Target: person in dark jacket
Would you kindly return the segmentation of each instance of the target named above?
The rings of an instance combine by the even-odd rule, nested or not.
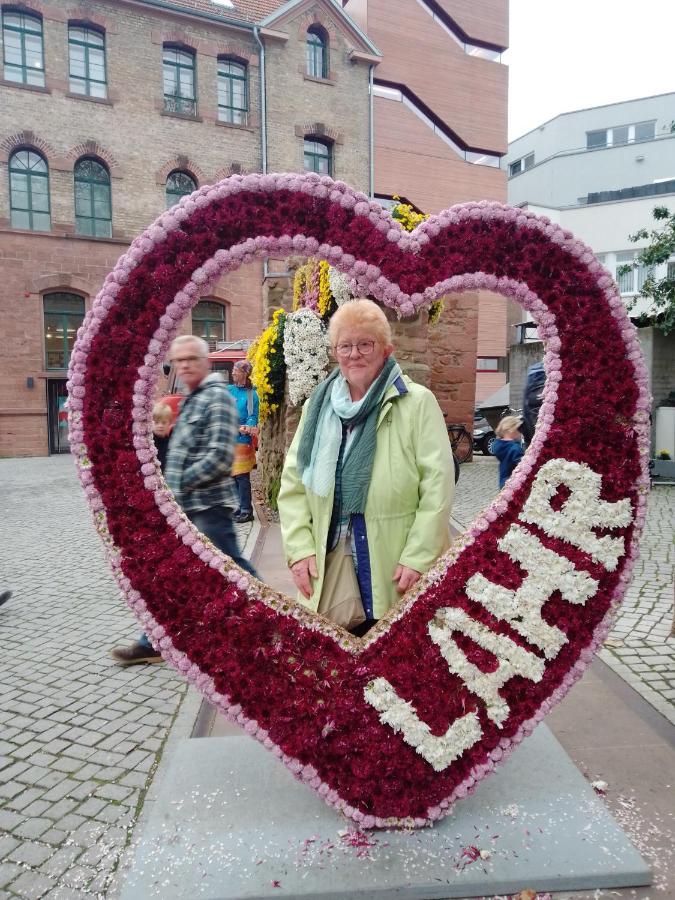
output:
[[[543,362],[537,362],[528,367],[522,402],[523,413],[522,432],[527,447],[532,440],[540,408],[542,404],[545,381],[545,374]]]
[[[521,441],[522,437],[520,430],[521,419],[515,416],[506,416],[498,424],[495,431],[497,437],[492,446],[492,452],[499,460],[499,488],[502,488],[522,458],[524,453]]]

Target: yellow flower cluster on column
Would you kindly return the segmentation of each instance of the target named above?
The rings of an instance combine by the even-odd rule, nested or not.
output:
[[[271,323],[254,342],[248,350],[247,356],[252,365],[251,381],[257,392],[259,400],[259,420],[261,424],[273,413],[277,410],[283,401],[285,374],[285,367],[283,353],[283,336],[286,314],[283,309],[278,309],[273,315]]]
[[[428,214],[424,214],[415,210],[411,205],[401,202],[399,197],[394,195],[393,199],[399,201],[392,209],[392,217],[400,222],[401,226],[408,232],[412,231],[422,222],[429,218]],[[430,326],[436,325],[440,319],[445,306],[445,301],[443,297],[430,304],[428,312],[428,322]]]
[[[319,272],[319,285],[318,308],[319,315],[325,319],[336,307],[330,285],[329,276],[329,265],[324,259],[318,262]]]

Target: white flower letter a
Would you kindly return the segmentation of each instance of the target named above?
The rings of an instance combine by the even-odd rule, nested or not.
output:
[[[496,617],[507,622],[519,633],[544,652],[547,659],[555,658],[560,649],[567,640],[566,635],[557,627],[549,625],[542,619],[541,609],[555,591],[560,591],[564,599],[575,604],[584,604],[597,591],[597,582],[586,573],[577,571],[570,561],[543,546],[537,537],[521,527],[513,524],[507,533],[498,543],[498,548],[506,553],[526,571],[527,575],[520,588],[514,591],[489,581],[480,572],[469,579],[465,589],[469,598],[480,603]]]
[[[563,540],[586,552],[609,571],[614,571],[624,551],[624,537],[598,536],[593,532],[593,528],[614,529],[628,526],[633,518],[629,499],[623,499],[617,502],[608,502],[599,499],[602,483],[601,476],[586,465],[555,458],[544,464],[537,474],[528,498],[519,517],[523,521],[540,527],[546,534]],[[571,489],[571,494],[560,510],[554,510],[551,506],[551,500],[562,483]]]
[[[404,741],[414,748],[437,771],[443,771],[464,752],[478,742],[482,736],[482,730],[476,713],[470,713],[455,721],[442,736],[432,735],[428,724],[420,719],[411,703],[400,698],[391,684],[384,677],[378,677],[364,688],[365,699],[380,713],[380,721],[389,726],[396,732],[401,732]]]

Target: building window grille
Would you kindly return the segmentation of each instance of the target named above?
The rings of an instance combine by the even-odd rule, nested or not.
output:
[[[20,84],[39,87],[45,87],[43,36],[42,21],[40,17],[23,12],[11,10],[3,10],[2,15],[4,79],[8,81]]]
[[[174,171],[168,177],[166,183],[166,207],[169,208],[178,203],[181,198],[192,193],[197,189],[197,185],[194,179],[189,173],[182,171]]]
[[[83,158],[76,163],[74,171],[75,205],[76,230],[78,234],[102,237],[112,237],[111,195],[110,177],[106,168],[97,160],[90,158]]]
[[[195,55],[192,51],[171,46],[166,44],[163,49],[163,74],[164,108],[166,112],[192,116],[196,116],[196,96]]]
[[[223,304],[207,300],[203,300],[197,304],[192,313],[192,333],[196,336],[203,338],[211,345],[225,341],[226,329],[226,323],[225,308]]]
[[[655,121],[646,122],[617,126],[605,129],[590,131],[586,133],[587,143],[587,149],[596,149],[617,146],[655,139]]]
[[[524,171],[531,169],[534,165],[535,161],[535,156],[533,152],[509,164],[509,178],[517,175]]]
[[[104,99],[107,95],[105,45],[104,32],[91,28],[72,24],[69,28],[69,86],[72,93]]]
[[[324,29],[319,26],[312,26],[308,29],[306,50],[307,58],[307,74],[312,77],[327,79],[329,74],[328,55],[328,40],[326,35]]]
[[[615,275],[618,287],[621,294],[629,294],[635,292],[635,276],[636,270],[632,267],[635,260],[635,253],[629,251],[625,252],[620,252],[616,254],[616,264]]]
[[[220,121],[236,124],[246,124],[248,119],[248,80],[247,66],[235,60],[224,58],[218,60],[218,117]]]
[[[10,214],[12,227],[37,231],[49,231],[51,227],[48,166],[44,158],[33,150],[24,149],[14,153],[9,162],[10,196]]]
[[[313,138],[306,138],[304,141],[304,170],[308,172],[314,172],[319,174],[332,176],[333,172],[332,145],[326,142],[317,140]]]
[[[45,361],[46,369],[65,369],[69,366],[70,357],[75,341],[78,329],[82,325],[84,317],[84,301],[82,297],[75,294],[63,292],[52,292],[44,295],[43,301],[44,309]]]

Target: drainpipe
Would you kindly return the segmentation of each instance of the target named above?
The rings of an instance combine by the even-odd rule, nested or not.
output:
[[[373,74],[374,70],[372,63],[369,67],[369,195],[372,200],[374,197],[374,169],[375,165],[374,154],[374,98],[373,94],[374,80]]]
[[[265,47],[259,35],[259,26],[255,25],[253,31],[255,39],[260,49],[260,93],[261,115],[261,137],[262,159],[262,170],[263,174],[267,174],[267,128],[266,105],[266,81],[265,58]]]
[[[262,168],[263,174],[267,174],[267,128],[266,105],[266,80],[265,57],[265,47],[259,35],[259,26],[255,25],[253,31],[254,37],[259,47],[260,67],[260,95],[261,117],[261,146]],[[263,281],[268,278],[269,272],[268,258],[266,256],[263,261]]]

